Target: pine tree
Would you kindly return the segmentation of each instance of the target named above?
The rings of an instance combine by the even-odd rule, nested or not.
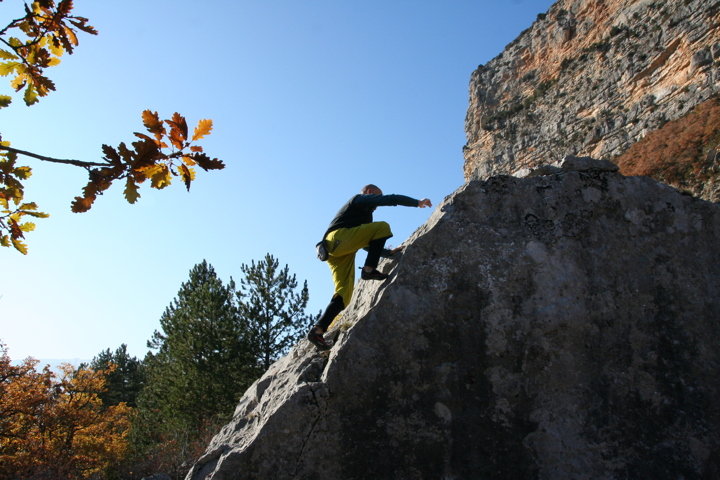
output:
[[[191,269],[189,280],[182,284],[177,296],[160,318],[162,331],[155,331],[147,346],[157,352],[147,354],[144,362],[146,366],[146,383],[138,399],[139,421],[136,425],[140,431],[176,436],[181,432],[190,439],[209,422],[219,417],[228,417],[234,409],[238,400],[258,374],[250,343],[247,324],[239,314],[235,299],[235,283],[231,280],[227,286],[218,278],[212,266],[205,261]]]
[[[291,346],[297,342],[300,336],[316,318],[306,315],[304,310],[307,305],[309,295],[306,280],[299,294],[296,290],[298,285],[295,274],[291,276],[287,264],[283,269],[279,269],[279,261],[268,253],[263,260],[257,262],[253,261],[250,266],[244,264],[240,267],[245,276],[240,282],[240,289],[237,293],[238,297],[240,314],[249,325],[253,335],[253,348],[263,370],[267,370],[273,361],[288,352]]]
[[[124,401],[130,407],[135,407],[138,395],[144,383],[142,362],[136,357],[132,357],[127,353],[127,344],[123,344],[113,352],[108,348],[93,358],[88,367],[96,371],[102,371],[105,375],[105,383],[106,391],[99,394],[104,407],[114,406]],[[88,366],[81,363],[80,368],[84,368]]]

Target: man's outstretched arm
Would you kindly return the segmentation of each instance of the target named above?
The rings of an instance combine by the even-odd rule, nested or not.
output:
[[[375,194],[362,194],[364,195],[359,195],[354,199],[353,203],[366,205],[375,207],[382,206],[395,206],[399,205],[411,207],[418,207],[422,208],[432,206],[430,200],[425,198],[421,200],[419,200],[403,195],[391,194],[387,195]]]

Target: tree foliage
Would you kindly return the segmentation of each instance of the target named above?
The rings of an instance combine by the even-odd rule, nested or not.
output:
[[[239,290],[232,279],[226,285],[220,280],[212,266],[205,261],[195,266],[160,319],[161,329],[154,333],[147,346],[152,349],[142,362],[128,354],[126,345],[100,352],[90,363],[75,370],[65,365],[59,377],[47,368],[37,372],[37,360],[29,359],[14,367],[0,342],[0,480],[21,478],[54,479],[108,478],[110,472],[128,479],[163,472],[181,475],[184,462],[201,455],[209,440],[227,420],[244,392],[277,357],[287,352],[302,330],[316,319],[303,313],[308,300],[307,283],[300,290],[295,275],[291,275],[287,265],[281,269],[278,260],[268,253],[263,260],[240,266],[244,276]]]
[[[650,132],[643,138],[614,160],[619,165],[622,175],[648,175],[659,181],[667,183],[681,189],[691,189],[697,193],[702,191],[704,185],[718,178],[720,172],[720,97],[716,96],[699,104],[690,112],[682,117],[668,122],[660,128]]]
[[[37,203],[24,201],[24,183],[32,174],[31,167],[17,164],[18,155],[22,155],[44,161],[82,167],[88,172],[89,180],[82,193],[73,200],[70,208],[76,213],[88,211],[97,197],[109,188],[114,181],[124,180],[124,197],[132,205],[140,196],[137,186],[149,180],[151,188],[162,189],[170,185],[172,177],[179,177],[188,190],[195,177],[195,165],[206,171],[224,169],[224,162],[208,156],[197,142],[212,132],[212,120],[206,119],[200,120],[190,136],[186,119],[177,112],[168,120],[161,120],[157,112],[146,110],[141,115],[147,133],[134,133],[138,139],[129,146],[122,142],[116,147],[102,145],[102,162],[92,162],[69,159],[58,159],[14,148],[0,136],[0,245],[14,248],[24,254],[28,251],[23,239],[25,233],[34,230],[35,224],[26,218],[46,218],[49,214],[39,211]],[[29,5],[25,4],[25,15],[8,23],[0,32],[0,76],[11,76],[10,85],[15,92],[22,92],[25,105],[32,106],[54,89],[55,85],[45,74],[45,69],[59,64],[63,53],[72,54],[78,43],[78,30],[96,36],[97,32],[84,17],[72,15],[73,0],[35,0]],[[0,109],[12,104],[12,96],[0,94]]]
[[[256,356],[261,364],[263,370],[267,370],[272,362],[289,351],[290,347],[296,343],[301,333],[315,321],[314,317],[304,314],[309,297],[306,280],[300,292],[296,291],[298,284],[295,275],[290,275],[288,265],[280,269],[278,260],[268,253],[263,260],[257,262],[253,260],[250,265],[242,264],[241,269],[245,276],[240,282],[240,289],[237,293],[241,315],[250,326],[253,336],[252,345]]]
[[[104,409],[99,395],[104,389],[104,374],[88,369],[75,370],[69,365],[64,365],[59,378],[46,367],[40,373],[36,369],[38,361],[29,357],[17,366],[13,366],[4,344],[0,343],[0,479],[34,478],[41,479],[80,479],[99,474],[117,464],[127,454],[130,410],[124,403]]]
[[[218,277],[213,267],[205,261],[194,266],[187,281],[182,283],[177,295],[160,318],[161,329],[154,333],[147,346],[153,350],[143,360],[144,385],[138,398],[137,414],[133,426],[132,441],[144,465],[153,464],[155,471],[174,471],[180,464],[201,454],[208,440],[231,415],[243,393],[268,367],[271,361],[287,351],[297,339],[298,332],[314,319],[303,314],[308,298],[307,283],[298,293],[296,277],[290,274],[287,265],[281,270],[277,260],[268,254],[262,261],[240,266],[244,276],[238,291],[233,280],[225,284]]]
[[[89,366],[93,371],[104,373],[106,388],[99,395],[104,407],[114,406],[124,403],[130,407],[135,407],[138,395],[144,383],[142,361],[129,355],[126,344],[123,344],[113,352],[109,349],[104,350],[92,359]],[[80,367],[88,368],[84,364]]]
[[[138,401],[140,429],[152,430],[147,435],[160,434],[175,435],[179,432],[196,432],[217,416],[226,417],[232,413],[240,396],[258,375],[249,342],[250,338],[247,326],[239,314],[234,300],[235,286],[232,280],[225,286],[212,267],[205,261],[192,268],[188,281],[182,284],[177,296],[160,318],[161,331],[155,331],[147,346],[156,352],[147,355],[144,362],[146,367],[146,383]]]

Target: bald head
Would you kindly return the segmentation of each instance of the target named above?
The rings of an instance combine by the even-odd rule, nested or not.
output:
[[[362,194],[375,194],[382,195],[382,192],[380,188],[373,184],[369,184],[365,186],[364,186],[361,191]]]

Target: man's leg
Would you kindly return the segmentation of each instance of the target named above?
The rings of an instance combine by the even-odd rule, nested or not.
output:
[[[309,341],[315,345],[319,350],[326,350],[330,348],[323,336],[324,333],[335,318],[345,307],[342,297],[336,294],[333,297],[331,301],[319,319],[316,325],[312,327],[307,337]]]
[[[326,332],[329,326],[335,318],[345,307],[343,299],[341,296],[336,294],[333,297],[331,301],[326,308],[324,312],[318,320],[316,327],[321,329],[321,332]]]
[[[383,279],[388,277],[386,275],[376,271],[386,241],[388,237],[384,238],[379,238],[370,241],[367,248],[368,254],[363,268],[362,279],[368,279],[369,274],[373,274],[371,279]]]
[[[330,255],[342,256],[357,252],[359,250],[371,246],[371,242],[375,240],[383,240],[382,245],[378,250],[378,259],[384,245],[384,241],[393,236],[388,223],[383,221],[377,221],[347,229],[343,228],[330,233],[327,239],[330,249]]]
[[[327,344],[322,336],[337,315],[344,309],[351,299],[354,287],[355,252],[342,256],[335,256],[331,253],[327,263],[331,270],[335,287],[335,292],[331,301],[319,319],[316,325],[312,327],[308,335],[308,340],[317,346],[320,350],[326,350],[331,347]]]
[[[328,240],[335,255],[344,255],[358,250],[364,248],[369,252],[363,268],[362,279],[385,279],[387,276],[376,271],[379,261],[387,239],[393,237],[388,222],[380,221],[361,225],[350,229],[340,229],[328,235]]]
[[[327,261],[332,273],[335,290],[332,300],[318,321],[317,325],[313,326],[308,335],[308,339],[320,349],[329,349],[322,336],[337,315],[350,303],[354,287],[355,253],[361,248],[369,247],[368,257],[370,262],[369,271],[377,275],[373,279],[385,278],[388,276],[375,271],[386,240],[393,236],[388,223],[380,221],[362,225],[348,229],[342,228],[328,234],[326,239],[329,246],[329,257]],[[364,265],[368,265],[367,259]]]

